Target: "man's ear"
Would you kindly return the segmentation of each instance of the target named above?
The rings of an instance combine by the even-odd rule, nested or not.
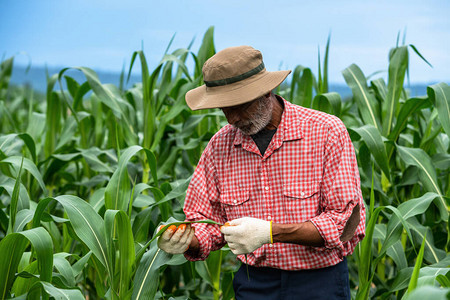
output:
[[[270,90],[268,93],[263,96],[266,98],[267,98],[271,97],[272,93]]]

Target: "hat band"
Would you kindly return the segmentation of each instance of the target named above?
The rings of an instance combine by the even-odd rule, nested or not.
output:
[[[248,78],[258,73],[264,69],[264,63],[262,62],[259,66],[244,73],[236,76],[224,79],[215,80],[211,81],[204,81],[205,85],[208,87],[224,86],[225,85],[234,83]]]

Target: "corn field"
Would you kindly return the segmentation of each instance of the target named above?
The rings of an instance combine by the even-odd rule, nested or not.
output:
[[[188,47],[164,53],[158,67],[149,71],[144,51],[132,53],[129,72],[123,72],[118,85],[100,82],[96,73],[88,67],[67,68],[47,77],[47,91],[43,96],[29,88],[10,85],[14,57],[1,61],[0,74],[0,299],[233,299],[232,278],[239,265],[234,256],[227,248],[213,252],[205,262],[187,262],[183,255],[170,255],[158,249],[155,239],[158,225],[184,221],[183,206],[185,192],[202,151],[213,134],[227,123],[220,110],[192,111],[187,107],[184,97],[187,91],[203,84],[201,69],[205,61],[215,53],[212,26],[205,34],[197,54]],[[296,66],[289,80],[275,91],[290,102],[336,115],[346,124],[356,151],[367,214],[366,236],[348,259],[352,299],[446,299],[450,293],[449,217],[450,181],[450,88],[445,82],[428,86],[426,96],[410,97],[406,85],[410,55],[418,55],[425,63],[429,63],[413,45],[396,45],[389,52],[387,81],[382,78],[369,79],[356,64],[351,65],[341,72],[353,96],[343,100],[338,93],[327,90],[329,38],[316,75],[309,67]],[[124,88],[135,64],[140,64],[142,75],[141,83]],[[67,74],[76,71],[84,75],[85,81],[79,82]],[[186,67],[193,60],[193,70]]]

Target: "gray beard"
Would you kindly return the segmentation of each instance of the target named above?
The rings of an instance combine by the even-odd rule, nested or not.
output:
[[[235,127],[239,129],[245,135],[251,135],[255,134],[260,131],[268,125],[272,117],[272,113],[273,105],[271,98],[265,98],[265,97],[258,100],[258,104],[257,111],[253,114],[253,119],[245,122],[239,122],[233,125]]]

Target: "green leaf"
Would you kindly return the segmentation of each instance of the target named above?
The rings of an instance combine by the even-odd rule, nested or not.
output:
[[[38,290],[41,286],[45,291],[47,293],[51,296],[56,300],[85,300],[85,298],[79,289],[64,289],[58,288],[54,286],[47,282],[41,281],[39,281],[34,284],[30,290],[29,294],[32,294],[34,290]]]
[[[442,221],[448,220],[449,215],[447,206],[439,187],[437,178],[436,171],[432,163],[431,159],[426,152],[421,149],[404,147],[397,145],[398,152],[402,160],[408,165],[412,165],[418,168],[419,172],[419,177],[425,189],[430,192],[433,192],[439,195],[440,200],[437,204],[440,211]]]
[[[7,234],[13,232],[14,232],[15,222],[18,207],[19,195],[21,178],[23,163],[23,157],[22,160],[18,173],[14,187],[11,199],[10,206],[10,216],[8,229]]]
[[[46,125],[46,129],[44,149],[45,156],[48,157],[54,152],[56,145],[57,139],[59,135],[61,130],[62,109],[62,104],[58,94],[50,90],[47,95],[47,102]],[[56,80],[56,73],[51,79],[51,81]]]
[[[398,270],[401,270],[408,267],[408,265],[405,254],[405,251],[400,240],[398,240],[391,246],[393,247],[388,248],[386,254],[390,257],[392,258],[396,265]]]
[[[340,117],[341,111],[341,98],[339,94],[335,92],[331,92],[329,93],[321,94],[314,97],[313,104],[312,108],[318,110]]]
[[[25,226],[33,219],[34,211],[33,211],[29,209],[24,209],[22,210],[21,210],[17,213],[16,220],[14,227],[13,232],[18,232],[22,231]]]
[[[311,69],[301,66],[297,66],[294,70],[293,75],[292,82],[291,80],[290,98],[289,98],[292,103],[305,107],[309,108],[312,106],[314,79]]]
[[[430,286],[423,286],[416,289],[411,293],[406,295],[405,300],[421,300],[426,299],[441,300],[445,300],[449,299],[450,295],[450,288],[445,288],[443,289],[438,287]]]
[[[66,285],[71,287],[75,287],[76,283],[74,273],[72,269],[72,267],[69,262],[65,257],[71,254],[62,253],[56,253],[54,256],[54,265],[57,271],[61,274],[64,279]]]
[[[433,233],[431,229],[422,225],[418,222],[416,218],[411,218],[407,221],[412,231],[414,236],[419,243],[425,238],[425,246],[424,259],[432,263],[437,263],[441,261],[445,258],[446,252],[443,250],[435,246],[433,237]]]
[[[379,79],[373,80],[371,82],[371,87],[374,89],[375,93],[378,97],[377,97],[382,103],[386,101],[387,93],[387,87],[385,81],[381,78],[377,78]]]
[[[102,172],[112,173],[114,172],[112,168],[108,165],[99,159],[98,156],[99,156],[106,153],[105,151],[101,151],[101,150],[95,147],[91,147],[93,148],[85,149],[80,149],[81,154],[88,164],[92,169],[93,170],[97,172]]]
[[[185,196],[187,188],[188,188],[191,178],[192,177],[189,177],[183,182],[172,190],[160,200],[158,200],[155,204],[155,205],[159,205],[172,200],[173,199],[180,197],[182,197],[183,199],[179,204],[184,205],[184,199],[185,198],[181,196]]]
[[[383,121],[382,126],[383,130],[382,132],[384,136],[388,136],[394,123],[394,118],[398,110],[400,96],[403,88],[403,83],[405,75],[406,70],[408,65],[408,55],[407,46],[403,46],[398,48],[394,49],[393,54],[390,60],[389,66],[389,70],[388,91],[386,99],[382,106],[382,115]]]
[[[359,276],[359,283],[361,288],[358,290],[358,294],[357,299],[367,299],[369,290],[368,289],[370,285],[371,281],[369,277],[370,273],[370,265],[372,261],[372,239],[374,230],[378,217],[378,216],[382,209],[381,207],[377,207],[370,215],[370,218],[366,227],[366,235],[362,242],[360,242],[360,255],[359,259],[360,265],[358,274]]]
[[[370,93],[366,83],[366,79],[364,75],[358,66],[354,64],[342,71],[342,72],[347,84],[351,89],[364,123],[372,125],[380,131],[379,118],[379,109],[375,97]]]
[[[130,292],[132,277],[135,261],[135,250],[132,230],[130,221],[127,215],[124,211],[112,210],[107,210],[105,214],[105,233],[109,256],[111,265],[116,265],[111,259],[116,255],[118,255],[118,273],[114,271],[114,277],[118,276],[118,280],[115,279],[111,280],[113,283],[112,292],[117,294],[118,299],[126,299],[126,297]],[[117,234],[117,247],[115,247],[116,243],[114,241]]]
[[[22,184],[20,184],[19,198],[18,205],[18,211],[30,208],[30,199],[27,191],[25,186]],[[13,179],[9,177],[3,176],[2,178],[1,176],[0,187],[2,188],[12,197],[16,180]]]
[[[390,180],[390,171],[386,149],[384,145],[383,139],[380,133],[374,126],[370,125],[366,125],[359,128],[350,128],[354,131],[359,134],[367,146],[374,158],[375,163],[379,166],[387,178]]]
[[[105,205],[106,209],[115,209],[125,211],[127,211],[128,206],[128,202],[131,196],[131,186],[129,176],[128,177],[127,165],[130,159],[138,152],[143,149],[141,146],[132,146],[125,150],[121,155],[119,161],[118,167],[111,178],[106,188],[105,193]]]
[[[6,299],[13,283],[15,278],[15,274],[21,258],[23,253],[28,245],[28,240],[24,236],[19,233],[14,233],[6,236],[0,242],[0,253],[2,253],[0,260],[0,293],[1,299]]]
[[[8,235],[0,241],[0,252],[2,256],[0,260],[0,295],[2,299],[5,299],[12,285],[16,271],[23,253],[27,246],[29,241],[32,245],[37,257],[38,267],[40,276],[40,280],[47,281],[51,281],[53,264],[53,242],[48,232],[44,228],[41,227],[17,233],[12,233]]]
[[[32,174],[37,181],[39,185],[46,196],[48,192],[46,188],[41,174],[34,163],[30,160],[24,157],[23,162],[23,168]],[[22,157],[16,156],[10,156],[0,161],[0,163],[7,163],[11,164],[17,168],[19,168],[22,164]]]
[[[428,97],[417,97],[409,99],[402,105],[398,115],[397,120],[395,126],[390,133],[388,137],[391,141],[397,142],[397,140],[402,132],[406,127],[409,119],[419,110],[430,107],[432,103],[428,99]],[[388,157],[391,157],[395,148],[392,144],[387,146],[388,152]]]
[[[201,71],[203,66],[206,61],[207,60],[215,54],[216,50],[215,51],[214,40],[214,27],[212,26],[208,28],[203,37],[202,43],[199,49],[197,56],[196,66],[195,73],[194,77],[198,77],[202,75]]]
[[[440,83],[427,87],[427,93],[431,100],[434,104],[438,112],[439,119],[444,130],[450,138],[450,87],[445,83]]]
[[[422,264],[424,251],[426,235],[425,235],[418,255],[416,261],[413,272],[411,278],[408,288],[407,292],[410,293],[416,288],[420,270]]]
[[[14,56],[2,61],[0,65],[0,92],[2,89],[6,89],[9,85],[13,67]]]
[[[9,134],[1,137],[0,148],[0,150],[6,154],[10,151],[10,149],[16,145],[16,138],[20,138],[24,143],[27,147],[31,155],[33,163],[34,162],[36,162],[36,147],[35,143],[33,139],[30,135],[26,133],[21,133],[23,134]]]
[[[55,198],[64,208],[69,218],[75,232],[81,240],[94,254],[103,265],[109,270],[111,270],[108,263],[106,241],[104,233],[104,221],[87,202],[78,197],[69,195],[63,195]]]
[[[138,266],[134,280],[134,287],[132,297],[132,299],[136,300],[143,299],[154,299],[156,294],[159,283],[159,268],[163,265],[167,263],[172,257],[172,255],[167,253],[162,250],[158,248],[156,241],[151,247],[149,251],[144,254]]]

